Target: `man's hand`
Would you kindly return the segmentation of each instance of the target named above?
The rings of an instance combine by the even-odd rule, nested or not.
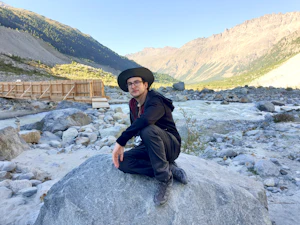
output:
[[[118,158],[120,155],[120,161],[123,161],[124,151],[124,147],[117,143],[116,142],[114,149],[112,153],[112,156],[113,162],[116,168],[119,168],[119,163]]]

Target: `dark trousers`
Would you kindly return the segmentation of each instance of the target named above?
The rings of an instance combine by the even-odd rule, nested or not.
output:
[[[140,132],[140,136],[142,140],[142,144],[128,151],[124,151],[124,157],[122,162],[120,161],[119,169],[126,173],[148,175],[146,176],[155,177],[159,181],[163,182],[167,182],[172,175],[170,171],[169,164],[175,161],[175,159],[179,156],[180,150],[180,145],[178,141],[175,136],[168,132],[162,129],[155,125],[149,125]]]

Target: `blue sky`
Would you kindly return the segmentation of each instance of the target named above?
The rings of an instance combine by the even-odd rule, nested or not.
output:
[[[161,48],[166,46],[179,47],[192,40],[201,37],[208,37],[214,34],[222,33],[227,28],[229,29],[248,20],[262,16],[266,14],[300,11],[300,0],[204,0],[91,0],[46,0],[0,0],[13,7],[26,9],[75,28],[82,32],[90,35],[99,42],[114,51],[121,55],[138,52],[147,47]]]

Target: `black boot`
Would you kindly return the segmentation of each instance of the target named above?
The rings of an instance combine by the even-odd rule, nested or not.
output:
[[[180,182],[184,184],[187,184],[188,183],[187,178],[187,176],[185,172],[182,168],[179,168],[175,162],[171,163],[170,164],[170,169],[173,175],[174,179],[175,179]]]
[[[159,182],[159,184],[156,194],[155,192],[154,201],[155,205],[158,206],[164,205],[168,200],[170,193],[171,188],[173,183],[173,177],[172,177],[166,182]]]

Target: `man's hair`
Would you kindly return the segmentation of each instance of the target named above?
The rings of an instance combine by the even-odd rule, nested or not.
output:
[[[148,82],[146,81],[142,78],[141,78],[143,83]],[[149,82],[148,85],[147,90],[149,91],[150,86],[149,88]]]

